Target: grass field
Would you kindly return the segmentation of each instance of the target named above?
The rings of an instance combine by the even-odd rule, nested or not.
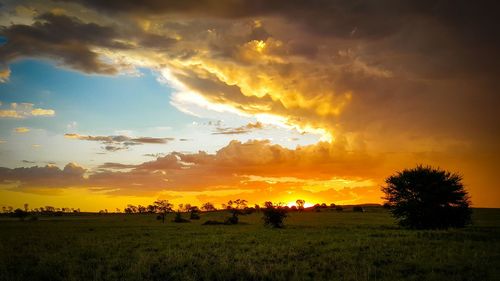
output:
[[[474,209],[474,225],[463,229],[417,231],[400,229],[383,208],[370,208],[364,213],[326,211],[322,212],[292,213],[286,221],[286,229],[271,229],[263,226],[260,213],[240,217],[241,225],[200,225],[208,219],[221,219],[229,215],[223,212],[203,214],[201,220],[180,224],[170,222],[173,214],[165,225],[156,220],[154,215],[130,215],[120,214],[43,217],[36,221],[19,221],[3,218],[0,222],[0,280],[500,280],[500,209]]]

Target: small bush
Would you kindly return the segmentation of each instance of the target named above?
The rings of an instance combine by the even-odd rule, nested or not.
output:
[[[338,204],[335,208],[335,210],[339,212],[343,211],[343,207],[339,205]]]
[[[225,222],[223,223],[228,225],[233,224],[238,224],[239,220],[240,219],[236,216],[233,216],[226,218]]]
[[[175,218],[174,218],[173,222],[180,223],[185,223],[190,222],[189,220],[182,218],[182,214],[180,212],[176,212]]]
[[[287,216],[287,210],[284,208],[277,206],[268,206],[268,207],[262,210],[263,214],[263,217],[264,225],[269,226],[276,228],[281,228],[284,226],[283,222],[284,220]]]
[[[200,218],[200,216],[198,212],[191,212],[190,215],[190,220],[199,220]]]
[[[364,208],[360,206],[354,206],[353,208],[353,212],[365,212]]]
[[[24,220],[29,214],[29,213],[25,211],[18,208],[17,210],[16,208],[12,214],[12,216],[21,219],[19,220]]]

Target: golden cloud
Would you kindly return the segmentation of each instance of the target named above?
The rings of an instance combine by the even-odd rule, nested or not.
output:
[[[70,5],[63,2],[37,6],[38,14],[28,13],[24,22],[8,23],[2,31],[9,40],[0,49],[0,58],[7,63],[22,57],[56,58],[61,65],[89,73],[113,74],[119,72],[132,72],[135,67],[147,67],[158,71],[160,78],[175,90],[171,103],[183,112],[200,116],[202,109],[253,117],[263,124],[272,124],[305,132],[321,133],[327,141],[293,150],[262,142],[231,143],[214,154],[169,154],[168,158],[142,164],[128,172],[105,172],[92,175],[103,186],[112,178],[127,188],[148,192],[160,188],[201,189],[203,179],[214,189],[240,185],[244,175],[324,179],[331,175],[362,175],[367,178],[378,178],[402,166],[425,162],[440,165],[449,165],[477,185],[477,190],[490,190],[498,163],[500,132],[498,128],[499,113],[498,76],[499,42],[491,37],[497,30],[496,18],[487,5],[480,3],[475,6],[401,2],[379,3],[392,9],[350,2],[320,1],[313,7],[306,1],[289,1],[282,6],[266,1],[184,1],[178,2],[149,0],[145,2],[80,0]],[[13,108],[0,110],[1,117],[20,118],[27,115]],[[493,196],[474,195],[493,203]],[[467,28],[463,27],[463,17],[471,19]],[[64,12],[52,13],[52,8],[61,8]],[[6,10],[14,10],[16,5],[5,5]],[[108,150],[119,149],[110,145]]]
[[[9,81],[10,74],[11,72],[9,68],[5,68],[7,69],[0,69],[0,83],[5,83]]]
[[[30,131],[30,129],[26,127],[18,127],[14,129],[14,132],[19,133],[26,133]]]
[[[51,109],[34,108],[34,104],[28,103],[11,103],[8,109],[0,109],[0,118],[8,118],[21,119],[31,117],[50,117],[55,115],[55,111]],[[0,102],[0,106],[2,105]]]

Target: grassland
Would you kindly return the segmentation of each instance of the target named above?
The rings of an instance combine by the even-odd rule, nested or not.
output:
[[[474,209],[474,225],[463,229],[424,231],[413,231],[399,228],[383,208],[370,208],[364,213],[326,211],[322,212],[292,213],[286,222],[286,229],[272,229],[264,227],[259,213],[241,217],[241,225],[201,225],[205,220],[221,219],[228,214],[221,212],[203,214],[201,220],[180,224],[170,222],[163,224],[155,219],[155,215],[85,215],[41,218],[37,221],[22,222],[5,218],[0,221],[0,280],[500,280],[500,209]]]

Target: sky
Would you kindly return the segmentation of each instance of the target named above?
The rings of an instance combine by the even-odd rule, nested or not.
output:
[[[209,201],[219,206],[229,200],[246,199],[253,205],[269,201],[287,203],[303,198],[307,203],[347,204],[382,203],[384,180],[396,172],[419,164],[439,167],[461,175],[474,207],[500,207],[500,187],[496,178],[500,165],[500,86],[500,35],[494,1],[302,1],[228,0],[174,1],[90,0],[18,1],[0,0],[0,205],[19,207],[26,203],[34,208],[42,206],[70,207],[90,211],[123,209],[127,204],[146,205],[158,199],[198,205]]]

